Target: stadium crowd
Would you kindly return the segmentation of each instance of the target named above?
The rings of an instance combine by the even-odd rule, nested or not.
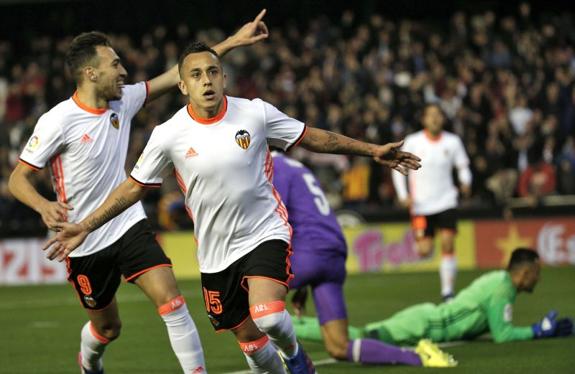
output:
[[[473,195],[468,204],[485,206],[504,205],[513,196],[527,197],[534,200],[550,194],[575,194],[575,29],[574,14],[546,17],[532,13],[529,5],[521,4],[514,15],[499,16],[491,11],[478,14],[454,13],[447,24],[432,20],[390,19],[378,14],[361,20],[351,11],[343,12],[340,19],[314,18],[304,27],[288,21],[282,26],[271,25],[270,41],[234,51],[224,58],[228,95],[264,99],[288,114],[314,126],[379,143],[397,140],[419,129],[418,111],[425,102],[438,102],[449,121],[448,129],[463,138],[473,171]],[[15,201],[7,191],[7,179],[39,116],[48,109],[73,94],[72,82],[65,76],[63,53],[72,37],[57,38],[44,35],[29,39],[26,56],[13,53],[16,46],[8,40],[0,40],[0,220],[2,233],[17,231],[26,219],[38,217]],[[357,208],[391,206],[396,200],[389,172],[365,159],[340,156],[316,156],[297,150],[295,156],[313,167],[335,207]],[[226,37],[222,31],[214,29],[197,33],[184,24],[157,26],[144,35],[114,34],[112,38],[133,83],[159,74],[177,62],[178,55],[186,43],[197,38],[212,45]],[[151,103],[135,118],[127,169],[131,169],[154,127],[169,117],[186,102],[177,91]],[[158,211],[158,222],[165,228],[176,228],[187,223],[173,214],[183,204],[175,181],[168,179],[160,191],[147,195],[147,207]],[[50,194],[51,187],[45,183],[43,190]]]

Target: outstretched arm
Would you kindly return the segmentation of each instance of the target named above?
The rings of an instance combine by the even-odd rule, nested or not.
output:
[[[253,44],[267,38],[269,36],[267,27],[262,20],[266,12],[265,8],[258,14],[254,20],[245,24],[234,34],[212,48],[221,56],[222,56],[231,50],[237,47]],[[177,85],[180,80],[178,68],[177,64],[164,73],[150,80],[148,89],[149,89],[147,101],[150,101],[161,96]]]
[[[146,189],[129,178],[116,188],[108,197],[102,205],[78,224],[66,223],[57,223],[55,226],[60,232],[46,243],[42,249],[49,250],[47,256],[51,260],[55,259],[62,261],[76,248],[83,242],[89,233],[97,229],[121,213],[139,200],[144,196]]]
[[[328,131],[316,128],[308,127],[305,135],[300,144],[303,147],[313,152],[347,154],[372,157],[375,161],[398,171],[407,176],[407,170],[412,169],[416,170],[420,168],[420,158],[408,152],[399,151],[404,141],[394,143],[390,143],[383,145],[378,145],[361,141],[342,135]]]

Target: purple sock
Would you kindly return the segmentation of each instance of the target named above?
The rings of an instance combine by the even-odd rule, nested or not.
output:
[[[348,361],[357,362],[364,364],[402,364],[414,366],[422,366],[421,360],[417,354],[410,350],[404,349],[375,340],[371,339],[355,339],[357,340],[352,340],[348,343],[347,354]]]

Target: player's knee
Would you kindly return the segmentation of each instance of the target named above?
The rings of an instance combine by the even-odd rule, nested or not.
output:
[[[346,360],[347,358],[348,342],[343,340],[325,340],[325,346],[326,350],[331,357],[338,360]]]
[[[433,251],[433,244],[431,240],[423,239],[417,243],[416,249],[420,257],[430,257]]]
[[[120,335],[122,327],[122,325],[120,321],[117,321],[113,322],[107,323],[98,328],[98,332],[104,337],[110,341],[117,339]]]
[[[283,326],[286,318],[290,317],[285,311],[285,302],[281,301],[275,301],[273,302],[265,303],[253,305],[250,309],[250,314],[254,322],[260,331],[273,336],[281,332]]]

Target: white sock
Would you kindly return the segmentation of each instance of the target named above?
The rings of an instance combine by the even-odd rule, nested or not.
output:
[[[254,305],[250,307],[250,314],[257,327],[263,332],[267,334],[272,341],[278,348],[285,358],[292,358],[297,352],[297,345],[296,336],[289,313],[285,309],[285,302],[281,301],[275,301],[266,303]]]
[[[457,269],[457,263],[455,255],[451,254],[443,254],[441,260],[440,269],[441,291],[441,295],[444,296],[454,293],[454,287]]]
[[[201,343],[197,329],[189,313],[183,297],[180,295],[158,308],[160,314],[166,325],[172,348],[178,359],[185,374],[194,373],[205,373],[205,361]]]
[[[102,356],[107,345],[110,341],[96,332],[93,328],[89,320],[83,327],[81,331],[81,345],[80,349],[81,355],[81,365],[86,369],[93,371],[97,371],[102,370],[103,366]]]
[[[246,358],[246,360],[252,372],[258,374],[262,373],[285,374],[286,372],[282,362],[273,344],[269,340],[268,336],[265,336],[253,342],[239,343]]]

